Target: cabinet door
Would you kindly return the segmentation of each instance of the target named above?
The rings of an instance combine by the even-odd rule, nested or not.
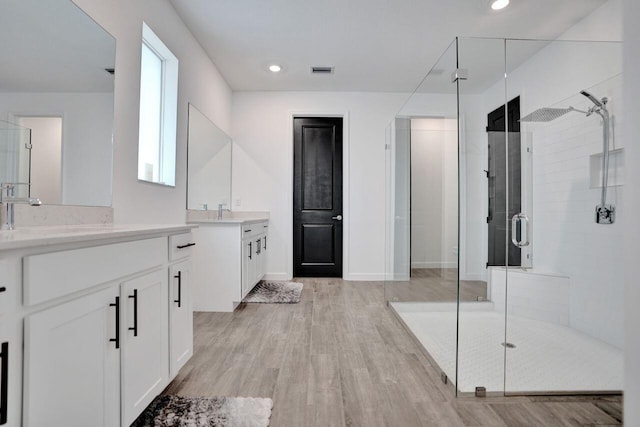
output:
[[[256,273],[256,282],[260,281],[264,276],[266,271],[267,239],[265,234],[261,233],[258,239],[260,243],[260,253],[258,261],[258,265]]]
[[[122,365],[122,391],[123,425],[128,426],[163,389],[167,385],[169,372],[168,317],[168,296],[167,275],[161,270],[122,283],[123,318],[122,327],[123,344]]]
[[[23,426],[120,426],[120,351],[117,347],[117,315],[121,301],[118,296],[118,286],[109,288],[25,317],[24,342],[24,379]]]
[[[256,244],[253,238],[243,240],[242,269],[242,281],[241,279],[242,287],[242,298],[244,298],[253,287],[255,283],[256,265],[257,260],[256,249]]]
[[[185,261],[170,267],[169,287],[170,345],[170,377],[174,378],[180,370],[193,354],[193,318],[192,297],[191,280],[190,276],[191,270],[191,261]]]

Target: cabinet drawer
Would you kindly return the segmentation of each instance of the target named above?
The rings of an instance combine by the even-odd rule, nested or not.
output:
[[[166,236],[149,239],[36,255],[23,257],[23,282],[24,288],[23,299],[25,305],[32,305],[40,303],[101,284],[116,280],[122,277],[162,265],[167,258]]]
[[[242,226],[242,239],[253,238],[261,234],[266,233],[267,229],[267,223],[265,222],[246,224]]]
[[[169,257],[171,261],[182,259],[191,256],[192,249],[195,244],[193,234],[189,232],[181,234],[169,236]]]

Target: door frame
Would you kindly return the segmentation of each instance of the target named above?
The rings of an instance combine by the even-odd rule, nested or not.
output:
[[[349,145],[349,111],[299,111],[295,110],[288,113],[288,130],[289,140],[287,146],[286,160],[289,174],[287,189],[288,193],[287,204],[287,229],[286,233],[287,239],[287,280],[293,278],[293,204],[294,178],[294,118],[315,118],[319,117],[338,118],[342,118],[343,122],[343,159],[342,163],[343,171],[342,191],[343,203],[343,255],[342,260],[343,270],[342,279],[350,280],[349,250],[350,244],[350,231],[349,180]]]

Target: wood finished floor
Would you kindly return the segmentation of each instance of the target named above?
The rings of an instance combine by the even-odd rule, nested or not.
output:
[[[457,285],[457,269],[449,268],[445,269],[423,268],[418,269],[412,269],[411,277],[409,281],[398,281],[388,282],[385,291],[385,296],[388,301],[400,302],[453,302],[457,301],[458,286]],[[486,282],[480,281],[460,280],[460,297],[461,301],[477,301],[479,297],[487,299],[487,286]]]
[[[439,372],[429,364],[418,346],[393,316],[384,303],[384,290],[381,282],[348,282],[336,279],[298,279],[305,284],[299,304],[243,304],[233,313],[196,313],[194,319],[194,355],[164,393],[188,396],[237,396],[272,397],[274,404],[270,425],[274,427],[331,426],[510,426],[602,426],[621,425],[622,405],[620,396],[559,397],[455,398],[448,387],[440,381]]]

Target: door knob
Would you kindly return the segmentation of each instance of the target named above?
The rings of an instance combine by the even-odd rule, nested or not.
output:
[[[342,221],[343,218],[342,215],[338,215],[331,218],[334,220]]]

